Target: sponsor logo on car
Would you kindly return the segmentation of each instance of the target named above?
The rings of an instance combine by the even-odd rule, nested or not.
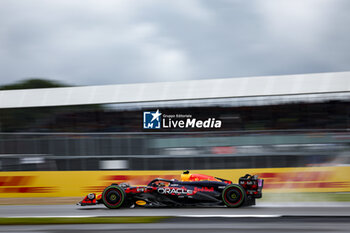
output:
[[[195,186],[194,191],[203,192],[214,192],[214,187],[202,187],[200,188],[196,187]]]
[[[174,194],[178,195],[185,194],[192,194],[192,190],[189,190],[181,188],[158,188],[158,193],[163,194]]]

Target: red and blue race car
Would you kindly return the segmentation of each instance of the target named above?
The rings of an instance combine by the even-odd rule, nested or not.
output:
[[[174,207],[197,206],[225,206],[235,208],[243,206],[255,205],[255,200],[262,197],[263,179],[259,179],[257,175],[246,175],[240,178],[237,185],[228,180],[201,174],[191,174],[186,170],[181,176],[181,180],[171,179],[171,180],[159,178],[154,179],[146,186],[131,186],[126,183],[116,184],[114,183],[104,189],[102,193],[98,195],[94,193],[89,194],[81,201],[77,204],[82,206],[102,204],[111,209],[137,207]]]

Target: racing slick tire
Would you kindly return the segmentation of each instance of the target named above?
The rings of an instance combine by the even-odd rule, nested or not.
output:
[[[107,208],[114,209],[120,208],[123,204],[125,204],[126,195],[124,190],[121,187],[113,185],[114,186],[109,186],[105,188],[102,194],[102,199],[103,203]]]
[[[222,199],[224,203],[227,207],[234,208],[240,207],[244,202],[246,198],[246,193],[244,189],[244,188],[239,185],[235,184],[231,184],[226,186],[222,193]]]

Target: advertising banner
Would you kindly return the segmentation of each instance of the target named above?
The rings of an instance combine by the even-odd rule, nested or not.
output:
[[[149,181],[155,178],[160,177],[167,179],[180,179],[181,171],[173,171],[53,171],[31,172],[0,172],[0,198],[17,197],[76,197],[85,195],[91,192],[101,192],[104,188],[112,183],[119,183],[126,182],[132,185],[147,185]],[[196,174],[205,174],[231,180],[237,184],[239,177],[248,174],[256,174],[265,180],[263,193],[309,192],[350,192],[350,167],[304,167],[302,168],[280,168],[258,169],[234,169],[212,170],[192,170],[191,173]]]

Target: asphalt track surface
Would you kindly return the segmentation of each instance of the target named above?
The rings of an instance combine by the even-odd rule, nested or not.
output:
[[[349,232],[350,228],[350,222],[348,217],[336,217],[332,218],[328,217],[281,217],[279,218],[193,218],[172,218],[159,223],[141,224],[98,224],[42,225],[6,226],[0,226],[0,232],[15,232],[64,233],[68,232],[77,233],[84,233],[101,232],[105,233],[116,232],[132,232],[139,233],[143,232],[164,233],[168,232],[170,233],[189,232],[194,233],[225,232],[261,232],[265,233],[270,232],[282,233],[297,232],[301,233],[320,232]]]
[[[261,205],[237,209],[225,208],[158,208],[146,209],[142,208],[111,210],[101,206],[82,207],[71,205],[46,205],[32,206],[28,205],[22,206],[0,206],[0,217],[44,217],[55,216],[59,217],[98,216],[174,216],[174,217],[158,223],[144,224],[83,224],[61,225],[4,226],[0,226],[0,232],[37,232],[44,233],[48,232],[57,233],[69,232],[78,233],[85,232],[89,233],[96,232],[103,232],[107,233],[114,232],[167,232],[171,233],[176,232],[190,232],[194,233],[201,232],[285,232],[350,232],[350,205],[338,203],[337,206],[301,205],[294,207],[288,206],[265,206]]]
[[[317,203],[313,205],[301,204],[293,207],[288,205],[282,206],[259,205],[250,207],[238,208],[227,208],[223,207],[207,208],[143,208],[121,209],[107,209],[104,205],[90,206],[83,207],[74,205],[4,205],[0,206],[0,217],[78,217],[101,216],[165,216],[188,217],[268,217],[291,216],[350,216],[350,203],[338,203],[337,206],[331,205],[324,205],[319,207]]]

